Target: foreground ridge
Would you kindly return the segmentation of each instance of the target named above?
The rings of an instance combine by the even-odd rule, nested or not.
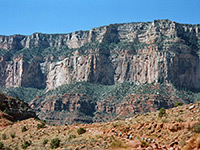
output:
[[[14,124],[12,123],[20,120],[24,120],[30,118],[37,118],[35,111],[29,107],[28,103],[27,103],[20,99],[16,97],[16,98],[8,96],[4,94],[0,93],[0,127],[12,124]]]
[[[6,127],[0,130],[1,135],[6,135],[6,138],[1,140],[5,146],[13,148],[16,147],[21,148],[25,141],[29,141],[28,149],[32,149],[34,148],[43,150],[44,149],[49,149],[52,145],[51,139],[58,138],[61,142],[57,145],[60,149],[64,148],[71,149],[93,149],[94,147],[98,149],[167,149],[173,148],[180,149],[192,149],[199,148],[200,141],[199,137],[199,128],[200,124],[199,119],[199,115],[200,103],[195,103],[174,108],[166,110],[166,114],[162,117],[158,117],[159,112],[145,113],[146,114],[137,115],[131,118],[104,123],[82,124],[69,125],[59,126],[51,126],[40,121],[34,119],[30,119],[18,122],[12,125]],[[28,130],[23,132],[19,129],[25,126]],[[15,137],[10,137],[10,133],[15,133]]]

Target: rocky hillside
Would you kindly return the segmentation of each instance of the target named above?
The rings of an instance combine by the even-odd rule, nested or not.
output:
[[[0,36],[0,90],[12,96],[18,96],[30,102],[31,107],[37,110],[38,115],[49,122],[65,124],[63,123],[83,122],[87,123],[94,122],[105,121],[119,117],[131,116],[138,113],[157,110],[163,107],[167,108],[172,107],[177,101],[181,101],[186,104],[196,100],[197,93],[191,93],[200,91],[200,64],[199,60],[200,40],[200,25],[181,24],[167,20],[156,20],[152,22],[139,23],[113,24],[106,26],[91,29],[90,31],[79,31],[68,34],[49,34],[35,33],[29,36],[18,35],[6,36]]]
[[[67,85],[64,85],[54,90],[39,95],[29,103],[32,108],[36,110],[39,117],[40,118],[52,124],[64,124],[66,123],[71,124],[76,122],[89,123],[96,122],[109,121],[117,118],[121,118],[130,117],[139,113],[150,112],[160,109],[162,107],[168,108],[173,107],[176,102],[181,102],[187,104],[194,101],[195,94],[182,90],[183,91],[176,90],[173,86],[164,84],[156,84],[135,85],[127,82],[127,83],[120,84],[108,86],[103,85],[99,85],[88,83],[79,83]]]
[[[27,103],[22,100],[18,99],[19,98],[14,98],[0,93],[0,127],[9,124],[13,124],[11,123],[15,121],[24,120],[30,118],[36,118],[36,113],[31,109]]]
[[[119,119],[111,122],[87,124],[80,124],[57,126],[52,126],[40,121],[33,119],[17,122],[0,130],[0,148],[21,149],[38,149],[42,150],[55,148],[68,150],[73,149],[97,149],[101,150],[106,149],[111,149],[121,150],[126,149],[131,150],[138,149],[145,150],[143,149],[156,150],[169,150],[173,149],[180,150],[180,149],[185,150],[199,149],[200,141],[200,103],[185,105],[163,111],[141,114],[136,115],[136,116],[124,119]]]

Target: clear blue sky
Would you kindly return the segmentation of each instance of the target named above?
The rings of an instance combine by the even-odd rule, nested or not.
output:
[[[67,33],[79,30],[88,30],[94,27],[97,27],[114,23],[142,22],[152,21],[156,19],[167,19],[182,23],[196,24],[200,24],[200,0],[0,0],[0,35],[5,35],[20,34],[29,35],[35,32],[50,33]]]

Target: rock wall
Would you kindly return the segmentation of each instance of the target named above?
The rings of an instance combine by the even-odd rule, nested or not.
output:
[[[45,75],[43,74],[41,70],[40,63],[38,62],[34,62],[28,63],[24,61],[23,56],[19,56],[12,59],[14,60],[8,60],[10,59],[3,56],[1,57],[0,58],[0,73],[1,71],[0,78],[0,83],[1,87],[9,88],[10,87],[19,87],[21,86],[26,87],[45,88],[46,85],[45,80]]]
[[[53,89],[63,84],[67,84],[77,82],[83,82],[83,81],[95,83],[108,84],[114,84],[114,72],[112,64],[109,59],[106,55],[102,54],[96,49],[97,50],[93,50],[94,54],[84,55],[80,55],[76,53],[75,56],[70,57],[65,59],[62,61],[50,64],[49,71],[47,75],[47,88],[49,89]]]
[[[168,51],[159,52],[157,46],[153,45],[140,50],[137,54],[131,54],[126,52],[119,54],[112,54],[109,57],[98,53],[80,56],[78,55],[67,58],[62,61],[50,64],[50,68],[47,77],[47,89],[54,89],[59,86],[63,84],[69,84],[69,83],[85,81],[93,83],[108,84],[114,84],[126,82],[133,82],[137,84],[140,84],[156,82],[163,82],[172,83],[179,87],[184,87],[190,89],[200,89],[200,67],[199,60],[198,56],[192,55],[190,52],[186,53],[175,54]]]
[[[70,48],[78,48],[83,45],[87,43],[96,41],[101,42],[105,42],[130,41],[136,41],[148,43],[154,43],[159,36],[163,35],[170,38],[176,38],[179,34],[183,32],[186,34],[195,34],[199,39],[200,35],[200,25],[179,24],[168,20],[156,20],[152,22],[142,23],[136,23],[116,24],[112,24],[108,26],[105,26],[91,29],[90,31],[77,31],[72,33],[66,34],[49,34],[35,33],[31,35],[27,36],[20,35],[4,36],[0,36],[0,49],[6,49],[4,50],[15,49],[28,48],[37,46],[48,47],[60,47],[64,45],[68,46]]]
[[[95,107],[96,103],[91,100],[87,95],[81,94],[68,94],[66,93],[59,98],[56,96],[52,96],[46,97],[45,96],[46,100],[41,102],[40,96],[36,98],[29,104],[31,108],[35,109],[38,113],[38,117],[47,121],[53,124],[63,124],[67,121],[69,123],[74,123],[73,119],[77,119],[79,118],[82,122],[89,123],[94,122],[91,120],[93,119],[88,119],[88,115],[91,118],[93,117],[93,113],[95,112]],[[81,115],[79,114],[84,114],[82,118],[80,117]]]
[[[70,48],[79,48],[87,43],[94,42],[101,42],[114,43],[123,41],[132,42],[141,42],[147,44],[147,46],[136,49],[134,53],[125,48],[118,51],[98,48],[87,50],[87,53],[82,53],[78,50],[73,52],[71,56],[63,59],[62,61],[53,62],[43,57],[41,61],[32,61],[28,62],[23,59],[24,55],[14,57],[10,60],[5,56],[1,56],[0,67],[0,83],[1,87],[20,87],[18,86],[54,89],[63,84],[67,84],[75,82],[85,81],[94,83],[109,84],[121,83],[126,81],[130,82],[139,83],[166,82],[171,82],[180,87],[186,87],[190,89],[200,89],[199,59],[196,53],[198,41],[200,38],[200,25],[183,25],[167,20],[158,20],[153,22],[142,23],[115,24],[92,29],[89,31],[79,31],[68,34],[47,34],[35,33],[29,36],[18,35],[8,36],[0,36],[0,49],[4,50],[15,51],[25,48],[37,47],[38,46],[45,48],[50,47],[56,47],[67,46]],[[164,38],[178,46],[170,46],[166,43],[162,45],[163,39]]]

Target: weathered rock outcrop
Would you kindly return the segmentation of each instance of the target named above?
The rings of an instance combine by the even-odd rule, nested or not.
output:
[[[53,96],[45,97],[45,101],[41,101],[41,97],[38,97],[28,104],[37,111],[39,116],[38,117],[48,121],[49,123],[64,124],[65,122],[72,123],[78,121],[78,117],[81,122],[89,123],[93,122],[91,118],[92,117],[94,112],[95,112],[95,102],[92,101],[87,95],[81,94],[65,94],[61,97]],[[82,118],[81,119],[80,114],[84,114]]]
[[[5,113],[0,113],[1,119],[4,118],[8,120],[13,121],[22,120],[30,118],[36,118],[36,114],[34,110],[30,108],[30,106],[26,103],[23,101],[16,98],[10,97],[3,94],[0,94],[0,112],[4,112]]]

